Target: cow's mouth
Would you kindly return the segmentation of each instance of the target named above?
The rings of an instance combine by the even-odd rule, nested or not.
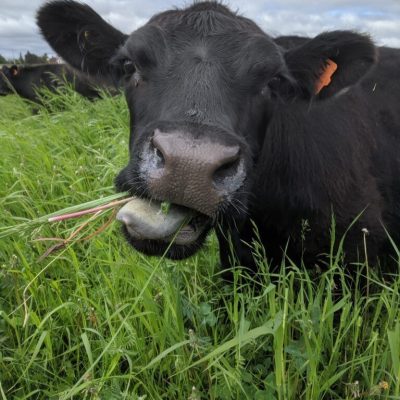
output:
[[[124,223],[125,232],[128,236],[131,243],[146,242],[161,243],[168,244],[173,243],[174,246],[189,246],[195,243],[204,233],[210,224],[210,218],[191,209],[181,206],[173,204],[168,207],[168,209],[163,208],[164,203],[154,200],[135,198],[123,206],[117,214],[117,219]]]

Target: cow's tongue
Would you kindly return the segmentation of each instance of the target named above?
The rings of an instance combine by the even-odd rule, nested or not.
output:
[[[153,200],[135,198],[123,206],[119,211],[116,218],[124,223],[130,235],[137,239],[162,240],[173,236],[184,225],[188,223],[193,214],[192,210],[176,205],[171,205],[168,212],[161,211],[161,203]]]

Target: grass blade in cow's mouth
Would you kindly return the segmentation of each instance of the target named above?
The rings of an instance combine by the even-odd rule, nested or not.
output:
[[[193,243],[200,235],[204,230],[209,219],[208,217],[195,211],[185,207],[173,204],[169,208],[167,212],[163,211],[162,203],[158,201],[138,198],[135,197],[121,208],[117,215],[117,219],[124,223],[126,230],[131,237],[138,240],[151,240],[169,242],[173,240],[175,244],[182,245],[187,245]]]

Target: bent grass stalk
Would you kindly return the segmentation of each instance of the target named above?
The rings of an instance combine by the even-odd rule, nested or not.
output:
[[[116,206],[124,204],[129,201],[133,199],[133,197],[129,197],[121,200],[111,201],[111,202],[104,205],[95,207],[88,209],[71,213],[67,213],[51,217],[48,218],[48,222],[55,222],[80,217],[89,214],[96,214],[100,211],[106,210],[111,208],[115,208]]]
[[[26,233],[29,229],[46,223],[59,222],[88,215],[91,215],[90,218],[79,224],[77,226],[67,238],[53,237],[43,237],[32,240],[35,241],[52,241],[57,243],[48,248],[36,261],[40,262],[53,253],[64,248],[73,241],[86,241],[101,233],[114,221],[116,213],[115,208],[124,204],[133,199],[127,192],[123,192],[102,198],[98,200],[88,202],[66,208],[54,213],[10,227],[0,231],[0,238],[15,234],[21,234]],[[83,237],[78,237],[79,233],[89,226],[99,217],[100,217],[107,211],[112,209],[114,210],[110,217],[98,228],[94,232]]]
[[[92,215],[88,220],[78,225],[66,239],[57,237],[41,237],[32,240],[34,241],[55,241],[57,243],[48,248],[38,259],[38,263],[54,252],[63,248],[73,241],[86,241],[99,234],[105,230],[114,220],[116,213],[115,208],[131,201],[134,197],[130,196],[128,192],[122,192],[96,200],[65,208],[56,212],[13,226],[0,229],[0,238],[16,234],[21,234],[26,233],[29,229],[46,223],[59,222],[81,217],[88,215]],[[106,211],[111,209],[115,209],[110,218],[94,232],[82,238],[77,238],[78,234]],[[170,202],[162,202],[160,207],[164,215],[168,213],[170,206]]]
[[[116,207],[125,203],[132,199],[127,192],[122,192],[91,201],[68,207],[50,214],[45,215],[13,226],[4,227],[0,228],[0,239],[17,234],[23,234],[35,227],[51,222],[61,221],[95,213],[99,211],[105,210]]]
[[[60,238],[40,238],[35,241],[41,241],[48,240],[57,241],[57,243],[46,250],[46,252],[39,257],[38,262],[42,261],[45,258],[54,252],[63,248],[68,244],[74,240],[77,241],[83,241],[88,240],[93,237],[102,232],[108,227],[114,218],[115,214],[114,212],[111,217],[99,228],[93,233],[83,238],[77,238],[77,235],[93,221],[103,213],[100,209],[99,211],[95,212],[90,218],[81,224],[70,234],[68,238],[64,239]]]

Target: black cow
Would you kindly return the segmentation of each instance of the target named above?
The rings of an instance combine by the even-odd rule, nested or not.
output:
[[[356,217],[347,234],[344,247],[349,260],[355,260],[368,230],[368,252],[370,259],[387,253],[387,228],[396,242],[400,240],[400,50],[388,48],[377,48],[368,36],[349,31],[324,32],[312,39],[300,38],[272,39],[250,20],[236,14],[217,2],[204,2],[154,15],[146,25],[129,35],[119,32],[86,5],[67,0],[50,2],[39,9],[37,21],[43,35],[53,48],[74,67],[93,75],[115,76],[123,82],[131,115],[130,161],[115,180],[117,188],[148,198],[180,205],[174,209],[189,219],[170,246],[171,235],[158,236],[136,227],[133,211],[128,208],[121,219],[126,222],[125,233],[130,243],[142,252],[179,259],[189,256],[199,249],[210,229],[216,228],[223,266],[229,265],[232,249],[242,264],[253,266],[252,255],[249,245],[255,236],[253,222],[269,257],[278,263],[285,248],[291,258],[298,259],[302,256],[309,262],[330,249],[332,214],[335,218],[335,234],[342,236]]]
[[[96,98],[100,96],[99,92],[94,81],[82,73],[73,70],[64,64],[41,64],[39,65],[12,65],[11,67],[3,66],[0,75],[0,95],[4,95],[16,93],[22,97],[35,102],[41,102],[37,94],[37,89],[45,87],[53,91],[58,88],[67,81],[78,93],[87,98],[92,99]]]

